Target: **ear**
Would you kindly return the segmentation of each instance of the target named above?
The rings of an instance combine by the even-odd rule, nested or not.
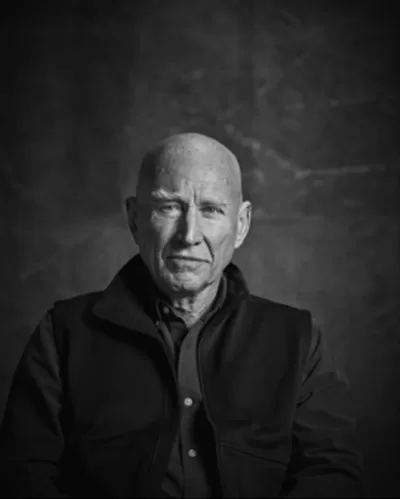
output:
[[[249,231],[251,222],[252,206],[248,200],[242,203],[239,209],[237,227],[237,231],[235,243],[235,249],[240,247],[244,241]]]
[[[137,243],[137,198],[133,196],[126,198],[125,202],[125,206],[128,220],[129,227],[136,245]]]

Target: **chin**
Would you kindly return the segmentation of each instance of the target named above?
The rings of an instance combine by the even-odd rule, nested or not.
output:
[[[199,292],[207,286],[203,279],[200,279],[199,276],[193,275],[194,276],[188,275],[180,275],[172,274],[168,273],[168,275],[164,276],[163,283],[164,287],[168,290],[177,293],[182,293],[195,294]]]

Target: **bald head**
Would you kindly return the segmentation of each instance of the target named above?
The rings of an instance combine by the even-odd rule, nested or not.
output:
[[[183,133],[168,137],[160,142],[145,155],[141,165],[137,187],[137,193],[138,199],[154,186],[159,176],[164,173],[173,171],[182,176],[197,173],[200,179],[211,175],[225,182],[232,195],[232,200],[241,204],[242,198],[241,177],[240,166],[234,154],[221,143],[210,137],[196,133]]]

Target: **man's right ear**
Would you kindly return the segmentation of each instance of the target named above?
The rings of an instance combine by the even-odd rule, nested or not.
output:
[[[132,196],[125,199],[125,206],[130,230],[135,241],[136,243],[136,237],[137,227],[136,223],[137,211],[137,202],[136,197]]]

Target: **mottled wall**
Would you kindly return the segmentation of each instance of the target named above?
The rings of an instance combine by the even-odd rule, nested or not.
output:
[[[3,3],[0,35],[2,142],[0,163],[1,223],[1,258],[0,409],[2,414],[12,373],[35,324],[54,300],[105,286],[121,265],[135,252],[121,208],[123,197],[134,179],[142,153],[156,140],[176,130],[200,130],[223,140],[238,155],[243,169],[245,194],[254,204],[254,221],[248,240],[234,258],[247,276],[251,290],[264,296],[313,310],[354,387],[355,410],[360,422],[359,434],[373,495],[400,497],[400,402],[398,380],[400,376],[399,151],[397,132],[398,105],[394,14],[384,2],[363,2],[183,0],[134,2],[123,1]]]

